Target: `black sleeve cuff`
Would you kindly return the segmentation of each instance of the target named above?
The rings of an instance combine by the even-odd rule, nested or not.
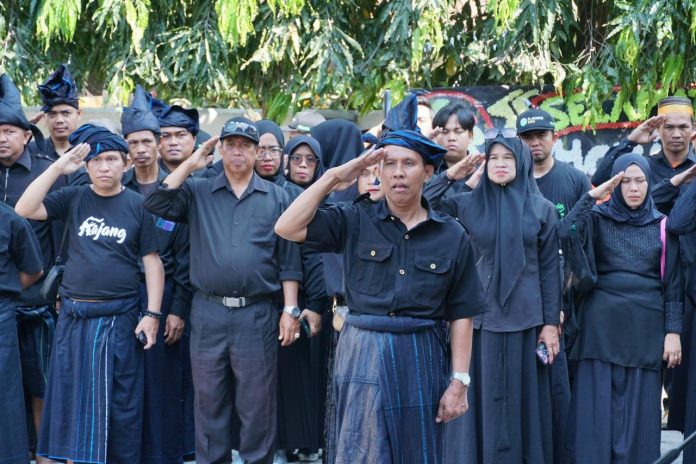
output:
[[[307,309],[316,313],[321,314],[325,313],[329,303],[330,298],[326,297],[308,301],[306,310]]]
[[[665,333],[674,333],[681,334],[683,330],[683,304],[679,302],[667,302],[665,305]]]

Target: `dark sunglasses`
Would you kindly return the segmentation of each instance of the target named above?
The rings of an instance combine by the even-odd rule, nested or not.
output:
[[[498,138],[501,134],[503,138],[517,138],[517,133],[516,129],[512,128],[505,128],[501,129],[495,128],[491,128],[486,130],[484,133],[484,140],[492,140]]]
[[[228,133],[243,133],[252,137],[258,137],[258,131],[256,127],[247,123],[243,122],[234,121],[230,121],[225,124],[223,128],[223,132]]]

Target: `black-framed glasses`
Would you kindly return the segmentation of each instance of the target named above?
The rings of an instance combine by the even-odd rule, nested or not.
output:
[[[500,135],[504,138],[517,138],[517,133],[516,129],[512,128],[505,128],[501,129],[495,128],[488,128],[484,133],[484,140],[492,140],[496,138]]]
[[[259,147],[259,151],[255,157],[256,160],[261,161],[267,157],[269,157],[274,160],[279,159],[282,153],[282,149],[279,147]]]
[[[294,154],[289,156],[289,160],[292,164],[299,165],[304,161],[308,166],[312,165],[316,165],[318,162],[318,157],[311,155],[304,155],[306,156]]]
[[[258,131],[255,125],[252,125],[245,122],[235,121],[228,121],[223,127],[223,133],[242,133],[255,138],[258,138]]]

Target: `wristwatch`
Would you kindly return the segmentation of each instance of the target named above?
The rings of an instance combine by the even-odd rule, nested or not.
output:
[[[283,311],[283,312],[287,313],[295,319],[299,319],[301,312],[300,308],[296,306],[284,306]]]
[[[457,372],[453,372],[451,376],[450,380],[457,380],[461,382],[465,387],[469,387],[471,380],[470,375],[467,373]]]

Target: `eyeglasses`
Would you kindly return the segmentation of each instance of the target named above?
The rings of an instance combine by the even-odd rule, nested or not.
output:
[[[259,152],[255,156],[255,160],[261,161],[267,157],[275,160],[279,159],[282,153],[282,149],[278,147],[259,147]]]
[[[250,136],[258,139],[258,131],[256,127],[247,123],[243,122],[235,121],[228,121],[223,127],[223,133],[242,133]]]
[[[500,134],[504,138],[513,138],[517,137],[517,133],[516,129],[512,128],[505,128],[501,129],[495,128],[489,128],[484,133],[484,140],[491,140],[497,138]]]
[[[309,166],[318,164],[318,159],[316,156],[308,155],[304,156],[294,154],[289,156],[289,160],[291,164],[300,165],[303,161]]]

